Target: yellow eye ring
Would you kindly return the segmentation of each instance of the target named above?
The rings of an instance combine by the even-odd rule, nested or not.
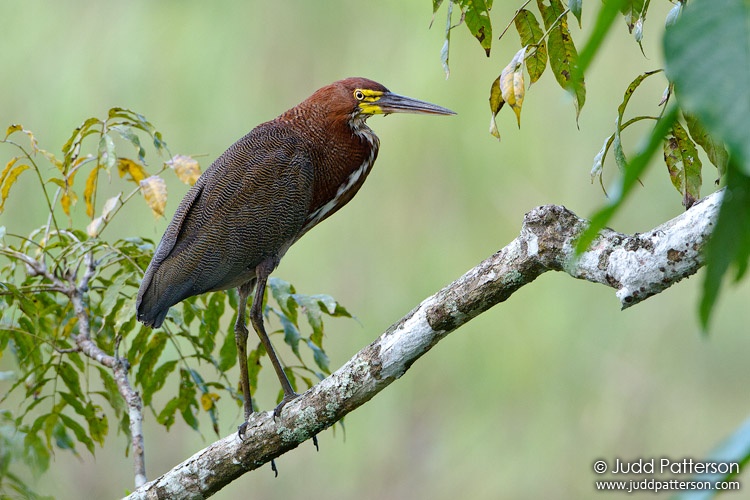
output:
[[[362,101],[364,98],[365,97],[363,92],[360,90],[358,89],[354,91],[354,96],[358,101]]]

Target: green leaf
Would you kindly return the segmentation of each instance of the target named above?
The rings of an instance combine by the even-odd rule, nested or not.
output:
[[[665,110],[664,114],[657,122],[650,134],[646,143],[629,163],[622,176],[614,188],[608,203],[591,217],[589,226],[579,238],[576,245],[576,251],[580,253],[586,250],[594,240],[600,230],[604,228],[630,193],[640,177],[661,145],[664,137],[669,133],[678,113],[678,109],[675,105],[671,105]]]
[[[85,399],[80,382],[78,372],[69,362],[64,361],[59,364],[57,372],[62,379],[66,386],[77,399],[81,400],[85,400]]]
[[[441,49],[441,62],[447,79],[450,75],[449,62],[450,34],[452,27],[452,23],[451,25],[453,6],[453,1],[449,1],[447,13],[445,32],[445,37],[443,45]]]
[[[96,366],[105,389],[105,391],[99,393],[107,400],[118,416],[125,408],[125,403],[119,392],[117,385],[112,375],[107,368],[98,365]]]
[[[86,420],[89,427],[89,433],[93,441],[98,442],[102,447],[103,445],[108,432],[108,422],[106,414],[103,412],[101,407],[91,404],[90,402],[87,408]]]
[[[301,336],[296,326],[283,314],[277,314],[280,320],[284,334],[284,342],[289,345],[296,356],[301,359],[299,348],[299,341],[301,340]]]
[[[77,455],[75,448],[75,443],[68,434],[63,423],[58,420],[55,420],[55,424],[51,430],[51,435],[55,440],[55,444],[61,449],[70,450]],[[82,430],[84,429],[74,422],[72,423],[77,426]],[[57,415],[57,417],[62,417],[62,415]],[[93,448],[93,442],[92,444],[92,450]]]
[[[150,328],[142,326],[138,333],[132,341],[130,349],[128,351],[127,358],[132,365],[140,364],[140,359],[146,351],[148,342],[152,332]]]
[[[153,394],[159,391],[164,385],[166,381],[168,376],[172,373],[177,365],[178,360],[172,360],[164,363],[157,368],[154,373],[153,377],[153,381],[149,384],[150,393]]]
[[[502,92],[500,83],[502,78],[498,76],[491,86],[489,101],[491,112],[490,134],[500,140],[501,136],[498,130],[496,120],[496,116],[505,104],[505,102],[502,96]]]
[[[210,294],[207,306],[204,312],[204,317],[199,329],[200,335],[200,347],[207,358],[209,358],[215,346],[215,337],[220,330],[219,323],[225,309],[225,301],[226,295],[222,292],[215,292]]]
[[[662,70],[655,70],[638,75],[628,86],[623,96],[623,100],[618,107],[618,113],[612,143],[614,150],[616,163],[621,170],[625,170],[628,162],[622,146],[621,132],[625,129],[627,125],[623,124],[624,115],[630,100],[635,91],[645,79],[661,71]],[[606,148],[603,155],[606,156]]]
[[[143,388],[143,398],[145,406],[150,403],[153,392],[153,383],[154,369],[166,344],[167,338],[162,332],[155,332],[147,346],[139,364],[136,376],[136,383],[140,384]]]
[[[63,146],[62,150],[65,155],[65,161],[64,161],[66,168],[64,173],[66,173],[80,153],[81,142],[89,135],[99,133],[103,124],[103,122],[97,118],[91,117],[84,121],[82,125],[75,129],[73,133],[66,143]]]
[[[530,79],[530,84],[532,84],[540,78],[546,68],[547,62],[547,48],[545,40],[542,38],[544,33],[539,23],[533,13],[525,9],[521,9],[517,13],[514,21],[516,29],[519,34],[522,47],[528,47],[525,59],[526,66]]]
[[[110,135],[105,133],[100,138],[98,153],[98,164],[104,167],[108,172],[115,166],[117,158],[115,151],[114,141]]]
[[[161,135],[150,122],[146,120],[144,116],[131,110],[123,108],[116,107],[109,110],[108,121],[112,121],[119,120],[111,125],[125,125],[134,127],[147,133],[152,137],[154,146],[160,154],[164,152],[166,144],[163,140]]]
[[[466,25],[471,33],[479,42],[489,58],[492,41],[492,30],[490,17],[489,13],[492,7],[493,0],[458,0],[457,2],[462,11]]]
[[[667,75],[675,85],[675,93],[683,110],[696,116],[712,136],[726,144],[737,165],[746,174],[750,174],[750,142],[746,133],[750,128],[750,35],[750,3],[745,0],[694,0],[684,8],[682,14],[672,26],[667,29],[664,38],[664,50]]]
[[[653,75],[661,72],[663,70],[654,70],[639,75],[630,83],[623,96],[623,100],[618,107],[617,126],[618,129],[622,129],[622,121],[629,101],[635,91],[645,79]]]
[[[679,122],[675,121],[669,134],[664,141],[664,157],[673,186],[681,193],[683,198],[682,202],[687,210],[700,198],[700,190],[702,182],[701,173],[702,165],[695,145]]]
[[[298,305],[294,298],[296,291],[292,284],[277,278],[270,278],[268,282],[273,297],[279,306],[282,312],[292,323],[297,324],[298,318],[297,309]]]
[[[121,306],[117,310],[113,327],[116,332],[124,338],[127,334],[135,328],[136,324],[135,317],[136,319],[135,308],[135,297],[131,296],[130,298],[124,300]]]
[[[234,366],[237,362],[237,350],[235,337],[233,333],[227,332],[219,352],[219,360],[218,367],[220,371],[225,372]]]
[[[50,455],[49,449],[45,445],[42,439],[35,433],[27,432],[24,437],[24,462],[34,471],[44,472],[49,468]]]
[[[705,129],[694,115],[688,113],[684,115],[687,126],[691,136],[696,143],[700,145],[707,155],[712,164],[717,168],[718,172],[717,185],[722,177],[726,173],[729,157],[726,149],[723,144],[713,138]]]
[[[579,24],[579,28],[583,26],[581,24],[582,4],[582,0],[570,0],[568,3],[568,7],[577,19]]]
[[[182,309],[184,325],[188,328],[196,316],[194,308],[195,301],[196,297],[194,296],[190,300],[186,300],[182,302]]]
[[[545,27],[549,32],[547,45],[550,67],[556,79],[562,88],[570,92],[573,97],[577,119],[585,102],[586,93],[584,79],[573,78],[573,73],[577,71],[582,74],[578,68],[578,53],[568,28],[565,10],[560,0],[545,0],[551,2],[547,6],[544,0],[537,0],[537,4],[541,13]]]
[[[75,410],[75,412],[83,417],[87,417],[87,411],[80,400],[71,394],[67,392],[63,391],[58,391],[57,395],[58,395],[70,406]]]
[[[310,297],[317,302],[321,307],[321,311],[330,316],[336,317],[338,316],[351,317],[348,311],[335,300],[332,296],[324,294],[317,294]]]
[[[76,438],[80,443],[84,444],[92,455],[94,454],[94,443],[85,430],[80,424],[71,418],[60,412],[59,417],[63,424],[75,434]]]
[[[718,297],[723,279],[732,264],[737,268],[735,279],[739,281],[746,272],[750,255],[750,195],[750,176],[745,175],[731,158],[727,174],[727,185],[714,230],[706,248],[706,269],[699,311],[702,328],[707,331],[712,312]]]
[[[168,402],[162,410],[157,417],[157,422],[166,427],[167,431],[174,424],[175,418],[175,413],[180,405],[180,397],[176,396],[169,400]]]
[[[103,292],[102,297],[101,306],[102,310],[101,315],[103,317],[108,317],[113,311],[118,300],[122,298],[120,294],[127,281],[130,276],[129,273],[122,273],[116,277],[109,286],[107,286]]]
[[[621,138],[617,138],[621,135],[617,132],[612,134],[605,140],[603,145],[599,152],[595,156],[593,165],[590,173],[592,182],[598,176],[603,189],[602,172],[605,160],[608,152],[615,142],[616,138],[620,143],[620,150],[621,148]],[[633,124],[646,119],[657,119],[649,116],[638,116],[628,120],[626,122],[616,126],[620,132],[624,130]],[[620,162],[627,163],[624,161],[624,152],[620,158],[618,154],[618,157],[616,161],[620,166]],[[619,124],[620,120],[618,118],[617,123]]]
[[[146,153],[140,142],[140,139],[137,134],[133,132],[132,127],[125,125],[115,125],[110,127],[110,130],[114,130],[124,139],[131,143],[135,148],[137,152],[138,158],[141,163],[145,163],[145,155]]]
[[[316,364],[321,370],[327,374],[330,374],[329,363],[329,359],[325,352],[317,345],[311,340],[308,340],[307,343],[308,347],[313,351],[313,357]]]
[[[248,373],[249,383],[252,393],[257,388],[258,376],[262,368],[261,359],[266,352],[262,344],[259,343],[257,347],[248,353]]]
[[[297,302],[303,309],[306,315],[307,320],[313,331],[311,337],[316,344],[321,347],[323,334],[323,327],[322,312],[318,300],[311,296],[300,294],[295,294],[294,297]]]
[[[180,369],[181,380],[179,392],[179,408],[185,422],[194,430],[198,430],[199,424],[196,418],[196,414],[200,408],[196,398],[195,382],[194,382],[191,374],[192,370]]]

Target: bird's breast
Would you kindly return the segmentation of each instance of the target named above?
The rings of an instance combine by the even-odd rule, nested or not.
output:
[[[365,126],[348,130],[351,138],[346,147],[332,147],[323,152],[323,158],[315,165],[316,175],[315,193],[310,212],[300,236],[326,218],[333,214],[351,200],[363,184],[377,157],[379,146],[379,139],[370,128]]]

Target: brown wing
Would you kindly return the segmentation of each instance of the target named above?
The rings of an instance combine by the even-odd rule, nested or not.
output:
[[[211,165],[183,199],[165,233],[145,274],[137,299],[138,319],[151,326],[159,327],[171,306],[190,296],[213,290],[232,288],[255,278],[255,266],[268,257],[279,259],[295,239],[303,226],[312,197],[313,169],[309,156],[300,138],[288,129],[272,121],[258,127],[234,144]]]

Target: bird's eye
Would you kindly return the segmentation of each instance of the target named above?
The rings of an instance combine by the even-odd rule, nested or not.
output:
[[[364,98],[364,93],[360,90],[358,89],[354,91],[354,96],[357,100],[362,101]]]

